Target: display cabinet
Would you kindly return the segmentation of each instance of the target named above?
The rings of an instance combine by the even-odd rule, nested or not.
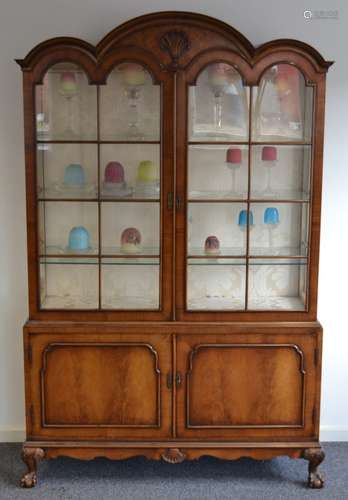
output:
[[[172,12],[147,15],[124,24],[107,35],[96,47],[76,38],[54,38],[35,47],[20,63],[23,73],[28,234],[29,318],[24,328],[27,439],[22,450],[28,469],[20,483],[27,488],[36,485],[38,460],[64,455],[84,459],[102,456],[118,459],[139,455],[174,463],[208,454],[229,459],[245,456],[262,459],[282,455],[309,460],[309,487],[318,488],[324,484],[317,468],[325,456],[319,444],[319,430],[322,328],[317,319],[317,295],[324,113],[325,77],[330,64],[314,49],[299,41],[277,40],[255,49],[240,33],[220,21],[191,13]]]

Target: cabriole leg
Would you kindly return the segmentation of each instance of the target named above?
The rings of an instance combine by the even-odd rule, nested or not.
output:
[[[19,484],[24,488],[30,488],[35,486],[37,482],[37,470],[39,461],[44,458],[44,450],[40,448],[35,448],[23,447],[21,456],[28,469],[27,473],[24,474]]]
[[[325,455],[324,451],[320,448],[312,448],[304,450],[303,457],[304,459],[309,461],[308,472],[308,487],[317,489],[322,488],[324,484],[324,480],[318,470],[319,465],[324,461]]]

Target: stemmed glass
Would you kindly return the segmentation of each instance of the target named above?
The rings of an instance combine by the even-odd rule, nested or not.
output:
[[[216,130],[221,131],[222,129],[222,97],[231,82],[231,80],[228,72],[232,69],[230,66],[224,63],[217,63],[209,67],[208,80],[210,89],[213,94],[214,98],[214,126]]]
[[[270,197],[274,196],[275,194],[271,187],[272,167],[276,166],[278,161],[277,158],[277,148],[273,146],[264,146],[262,149],[262,154],[261,156],[263,164],[267,167],[267,184],[263,194]]]
[[[145,74],[144,69],[141,65],[133,63],[129,63],[122,66],[120,69],[122,77],[122,81],[128,102],[129,110],[129,122],[127,135],[132,138],[142,139],[143,135],[139,127],[139,103],[142,93],[142,89],[145,84]]]
[[[242,163],[242,153],[241,149],[232,147],[227,150],[226,155],[226,164],[229,169],[231,172],[231,191],[232,195],[235,194],[240,194],[236,192],[236,170],[239,169]]]
[[[279,226],[280,220],[279,212],[277,208],[273,207],[267,207],[264,213],[264,223],[267,225],[268,229],[269,249],[273,249],[274,244],[273,237],[273,231]]]
[[[61,74],[60,81],[60,89],[59,91],[66,101],[67,105],[67,122],[66,127],[63,133],[64,136],[69,137],[76,135],[73,129],[72,123],[73,119],[73,113],[72,102],[75,97],[79,95],[79,86],[76,78],[76,74],[71,71],[66,71]]]

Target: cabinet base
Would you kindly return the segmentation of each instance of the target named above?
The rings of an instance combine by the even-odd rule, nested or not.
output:
[[[194,460],[207,455],[216,457],[221,459],[234,460],[244,457],[262,460],[272,459],[277,456],[287,456],[291,458],[301,458],[309,461],[308,472],[308,487],[317,489],[323,487],[324,481],[317,469],[325,458],[325,454],[318,442],[288,443],[259,443],[193,442],[176,441],[150,442],[51,442],[28,441],[23,445],[22,458],[28,469],[21,479],[21,486],[27,488],[34,487],[37,482],[37,470],[39,461],[44,458],[55,458],[63,456],[84,460],[91,460],[98,457],[104,457],[114,460],[126,459],[135,456],[142,456],[154,460],[163,460],[168,463],[175,464],[188,460]]]

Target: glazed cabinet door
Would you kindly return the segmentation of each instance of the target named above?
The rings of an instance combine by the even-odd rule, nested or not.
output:
[[[117,54],[93,75],[77,58],[77,62],[56,62],[53,54],[51,65],[42,69],[38,78],[35,77],[33,112],[35,116],[35,130],[27,140],[35,154],[27,158],[29,210],[28,217],[35,223],[30,227],[30,279],[31,314],[36,319],[88,319],[149,320],[170,319],[172,304],[172,208],[168,202],[173,193],[173,142],[172,138],[173,104],[173,77],[168,73],[164,73],[156,62],[140,56],[138,50],[134,48],[126,53]]]
[[[201,321],[239,320],[247,317],[257,319],[261,310],[267,320],[296,319],[304,319],[310,307],[308,268],[309,268],[311,221],[313,190],[313,114],[315,107],[313,85],[299,68],[286,62],[276,63],[253,72],[242,70],[233,54],[225,51],[221,56],[221,62],[209,58],[209,54],[200,55],[178,79],[177,155],[176,265],[176,294],[177,316],[180,320]]]
[[[318,386],[320,379],[320,368],[318,364],[320,344],[319,336],[312,334],[294,335],[264,334],[180,336],[177,341],[177,366],[182,384],[177,390],[178,437],[205,439],[234,439],[260,440],[264,439],[281,440],[307,439],[315,435],[315,417],[317,410]]]
[[[155,335],[150,338],[144,335],[110,334],[91,335],[70,333],[65,335],[40,334],[28,335],[27,340],[28,400],[31,405],[27,408],[28,420],[28,433],[32,438],[51,439],[124,439],[163,438],[168,436],[171,428],[171,392],[166,386],[166,378],[170,368],[172,352],[170,338],[164,335]]]

